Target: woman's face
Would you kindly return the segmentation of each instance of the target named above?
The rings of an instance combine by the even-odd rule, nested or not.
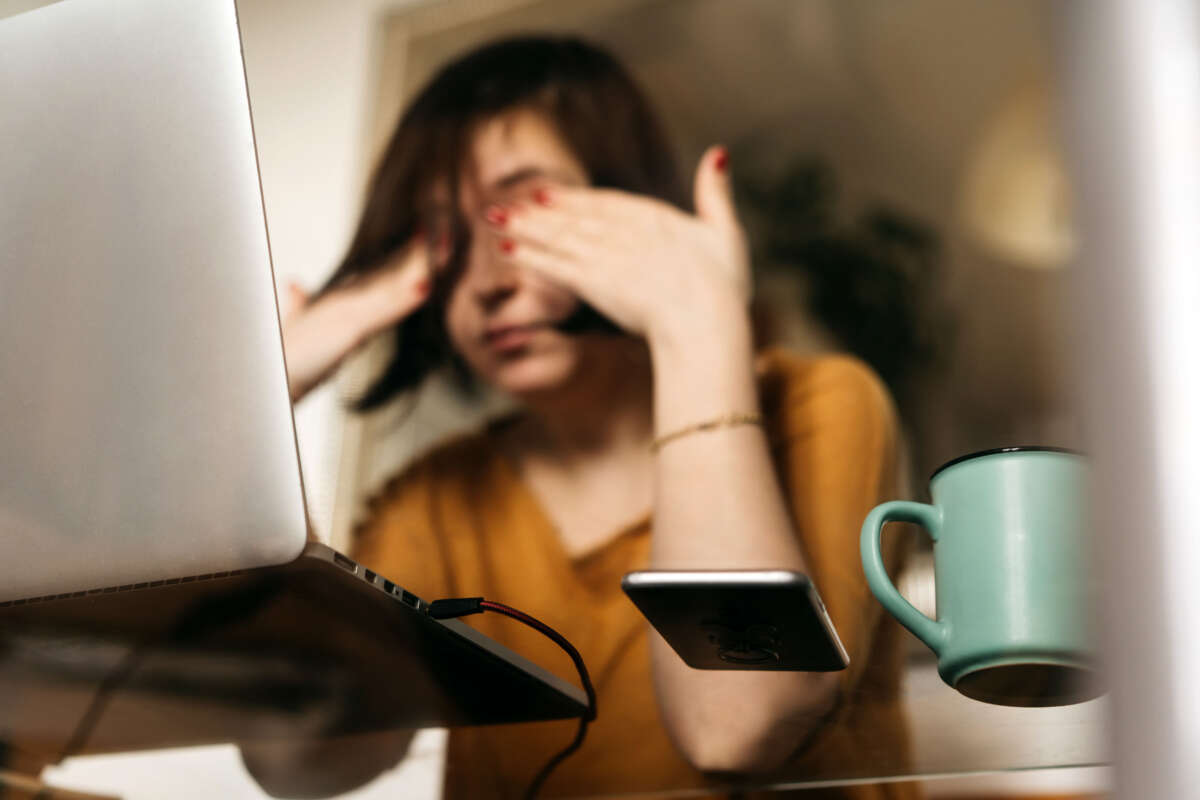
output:
[[[496,234],[484,219],[487,209],[495,204],[529,203],[536,188],[552,184],[587,185],[587,173],[547,118],[532,110],[516,110],[502,115],[479,126],[460,185],[461,211],[470,227],[470,243],[461,272],[449,295],[445,318],[451,343],[477,376],[496,387],[518,396],[554,390],[572,377],[580,361],[581,338],[562,334],[556,327],[578,307],[578,299],[567,290],[536,273],[512,265],[501,258]]]

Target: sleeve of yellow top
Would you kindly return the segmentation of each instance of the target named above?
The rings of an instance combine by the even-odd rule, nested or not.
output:
[[[852,662],[843,680],[853,683],[869,656],[871,637],[881,612],[865,583],[858,548],[860,525],[871,508],[897,491],[898,430],[891,400],[878,378],[864,365],[846,357],[821,361],[804,382],[794,381],[786,389],[783,406],[781,463],[787,496],[811,574]],[[899,550],[892,545],[890,563],[894,568]]]
[[[390,481],[368,504],[364,518],[355,531],[351,548],[351,556],[368,568],[428,601],[448,596],[453,591],[449,584],[444,542],[438,541],[440,533],[437,529],[432,466],[428,461],[420,461]]]

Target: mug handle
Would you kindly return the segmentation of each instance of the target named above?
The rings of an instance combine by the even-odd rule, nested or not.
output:
[[[933,540],[938,541],[942,519],[941,509],[931,505],[908,501],[890,501],[875,507],[868,515],[863,524],[860,543],[863,567],[870,589],[887,611],[939,656],[947,638],[947,624],[932,619],[919,611],[900,594],[891,581],[884,566],[879,540],[884,526],[887,521],[901,521],[915,523],[926,529]]]

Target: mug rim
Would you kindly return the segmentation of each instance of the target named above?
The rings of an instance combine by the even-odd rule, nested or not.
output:
[[[1080,451],[1068,448],[1049,446],[1014,446],[1010,447],[993,448],[977,451],[956,457],[942,464],[930,476],[930,481],[949,468],[963,462],[986,456],[1017,452],[1048,452],[1080,456],[1085,455]]]

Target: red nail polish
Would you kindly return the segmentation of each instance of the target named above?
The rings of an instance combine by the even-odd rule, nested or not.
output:
[[[721,147],[717,153],[714,160],[714,165],[717,170],[721,172],[725,172],[728,166],[729,156],[728,150],[724,147]]]
[[[508,212],[503,207],[497,206],[491,206],[486,210],[485,215],[486,220],[490,223],[497,226],[502,226],[508,221]]]
[[[499,242],[499,247],[505,254],[512,254],[516,247],[516,242],[510,239],[501,239]]]
[[[533,193],[532,197],[535,202],[543,206],[549,206],[551,203],[550,193],[548,189],[544,187],[538,187]]]

